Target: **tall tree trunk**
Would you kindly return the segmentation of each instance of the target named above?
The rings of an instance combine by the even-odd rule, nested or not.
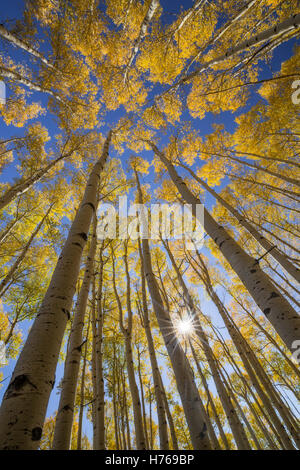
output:
[[[148,450],[150,449],[147,428],[147,416],[145,406],[144,388],[141,371],[140,352],[138,348],[138,371],[139,381],[141,393],[141,398],[143,417],[143,421],[145,437],[146,445],[146,449]]]
[[[1,76],[27,87],[32,90],[37,91],[48,94],[58,101],[58,102],[63,103],[63,102],[62,98],[51,90],[43,87],[29,79],[25,77],[16,71],[3,66],[4,65],[0,65],[0,74]]]
[[[108,157],[108,152],[111,135],[110,131],[105,142],[102,155],[95,165],[88,179],[83,198],[58,261],[49,286],[38,313],[16,365],[7,390],[4,396],[0,412],[0,443],[2,449],[33,449],[37,449],[42,435],[42,430],[49,397],[55,381],[55,371],[63,337],[68,319],[79,271],[82,254],[87,239],[92,217],[95,212],[100,175]]]
[[[199,61],[205,52],[206,49],[213,44],[215,44],[218,40],[222,38],[222,36],[238,22],[249,10],[257,1],[258,0],[252,0],[247,2],[247,3],[242,9],[238,11],[235,17],[234,17],[217,31],[217,35],[213,37],[212,38],[207,44],[204,50],[202,47],[199,52],[192,59],[184,70],[184,72],[188,72],[187,71],[192,65],[196,60]]]
[[[222,378],[223,381],[226,385],[226,387],[239,413],[247,428],[250,435],[257,449],[258,450],[262,450],[259,442],[252,427],[249,422],[246,416],[244,411],[241,406],[235,394],[235,392],[234,388],[231,383],[229,375],[225,369],[222,365],[218,364],[218,369]],[[227,379],[225,376],[226,373]]]
[[[127,450],[127,445],[125,431],[125,422],[124,401],[124,395],[125,391],[121,383],[121,371],[123,367],[123,363],[122,365],[118,360],[117,379],[118,401],[119,402],[120,410],[119,418],[120,424],[120,433],[122,445],[122,450]]]
[[[195,383],[190,365],[180,344],[178,343],[175,329],[169,314],[164,307],[155,276],[152,269],[151,255],[149,249],[149,243],[147,239],[142,239],[142,249],[145,275],[148,285],[153,307],[171,362],[175,376],[178,391],[181,399],[190,434],[192,443],[194,449],[207,450],[211,448],[207,433],[207,428],[205,420],[201,413],[201,409],[199,403],[201,399]],[[137,173],[136,173],[139,195],[139,203],[143,202],[142,193]]]
[[[194,302],[187,288],[180,271],[176,263],[173,255],[169,247],[167,242],[163,241],[164,246],[168,254],[173,267],[176,273],[178,280],[183,292],[183,297],[188,311],[190,312],[193,323],[195,327],[195,331],[200,341],[207,360],[224,410],[238,448],[242,450],[250,450],[251,448],[244,429],[242,423],[241,423],[234,407],[219,374],[215,358],[212,351],[207,337],[201,325]]]
[[[71,439],[75,399],[80,363],[81,352],[83,341],[83,334],[84,322],[91,280],[93,274],[93,270],[97,241],[96,231],[97,227],[97,223],[96,214],[94,214],[93,229],[92,237],[86,263],[84,275],[77,301],[72,326],[68,348],[66,356],[64,374],[62,382],[62,386],[56,419],[52,449],[55,450],[69,450]]]
[[[139,238],[138,241],[139,252],[141,263],[141,274],[142,296],[142,307],[143,327],[144,325],[148,345],[154,388],[156,403],[158,422],[160,446],[160,449],[165,450],[169,449],[168,433],[164,402],[161,386],[161,377],[158,365],[151,331],[148,308],[147,302],[146,283],[144,271],[144,265],[140,240]]]
[[[82,444],[82,431],[83,415],[84,409],[85,403],[84,405],[85,389],[85,378],[86,372],[87,354],[89,338],[90,320],[90,318],[89,317],[86,333],[86,340],[83,358],[82,373],[81,373],[80,396],[80,401],[79,414],[78,423],[77,446],[77,450],[81,450]]]
[[[173,418],[169,405],[168,400],[162,380],[162,378],[160,374],[160,381],[161,385],[160,386],[162,394],[163,400],[164,405],[167,418],[171,437],[172,443],[172,449],[174,450],[178,450],[178,442],[175,427]]]
[[[114,352],[113,359],[113,370],[112,387],[113,405],[114,425],[115,437],[115,441],[116,449],[120,451],[120,442],[118,428],[118,403],[116,397],[116,390],[115,386],[116,382],[116,358],[115,343],[113,343]]]
[[[23,213],[19,217],[17,213],[16,216],[14,220],[8,224],[6,228],[0,233],[0,244],[4,243],[4,242],[9,235],[12,230],[17,223],[25,216],[25,213]]]
[[[95,449],[98,438],[98,432],[96,416],[96,408],[97,386],[96,359],[96,353],[97,331],[96,306],[96,284],[95,275],[93,275],[92,280],[92,291],[91,314],[92,338],[92,355],[91,362],[92,384],[93,397],[92,404],[92,414],[93,436],[93,449]],[[115,358],[115,351],[114,356]]]
[[[227,437],[223,429],[223,427],[218,414],[214,401],[209,390],[209,389],[205,376],[200,367],[196,366],[199,374],[207,396],[210,403],[213,414],[223,443],[226,450],[230,450],[230,445],[228,441]],[[194,357],[195,359],[196,355],[195,351],[191,342],[190,341],[190,346]],[[199,363],[197,359],[196,364]]]
[[[250,347],[237,328],[233,320],[215,292],[212,286],[208,270],[200,254],[198,254],[199,261],[200,261],[204,271],[204,275],[203,275],[193,267],[203,282],[209,296],[216,306],[223,321],[242,360],[244,367],[249,375],[250,379],[271,419],[287,449],[294,449],[290,439],[278,417],[273,407],[274,401],[271,396],[266,395],[267,389],[264,391],[258,380],[258,368],[257,364],[253,364],[253,356]]]
[[[131,53],[130,57],[125,69],[124,76],[124,83],[126,83],[129,70],[135,59],[138,53],[141,43],[145,36],[146,35],[149,23],[153,17],[157,8],[158,8],[159,4],[158,0],[151,0],[146,14],[142,22],[138,36],[134,43],[132,52]]]
[[[277,26],[269,28],[259,33],[227,50],[225,54],[220,55],[201,66],[197,68],[192,72],[175,82],[166,92],[178,87],[196,76],[218,64],[223,62],[239,53],[244,51],[263,42],[267,42],[270,43],[280,36],[282,36],[294,30],[296,35],[300,22],[300,14],[296,14],[278,24]]]
[[[124,326],[123,321],[123,311],[121,302],[117,290],[115,277],[114,254],[113,257],[113,287],[118,306],[119,311],[120,327],[125,340],[126,363],[129,383],[132,400],[134,420],[136,439],[136,446],[138,450],[143,450],[146,448],[146,444],[143,426],[141,405],[138,388],[136,383],[133,359],[132,346],[131,342],[132,340],[132,314],[130,294],[130,279],[128,267],[127,252],[126,242],[124,245],[125,251],[124,259],[125,265],[127,285],[126,293],[128,322],[127,327]]]
[[[152,412],[152,395],[150,385],[149,386],[149,411],[150,429],[150,448],[153,449],[153,429]]]
[[[122,371],[122,379],[124,394],[125,413],[126,417],[126,422],[127,440],[128,450],[132,450],[131,441],[130,425],[129,421],[128,404],[127,400],[126,383],[125,374],[123,370]]]
[[[224,207],[234,216],[241,226],[245,228],[266,251],[266,252],[270,253],[273,258],[298,282],[300,281],[300,270],[289,261],[284,254],[279,251],[276,247],[257,231],[255,227],[249,222],[230,204],[225,200],[200,178],[188,167],[181,163],[181,167],[182,166],[189,171],[189,172],[200,185],[205,189]]]
[[[267,428],[262,421],[256,410],[254,406],[247,397],[244,397],[245,400],[258,425],[261,430],[263,435],[266,439],[269,445],[272,450],[278,450],[277,446],[274,442]]]
[[[94,450],[105,450],[105,392],[104,388],[103,365],[103,334],[104,312],[104,302],[102,301],[103,271],[103,265],[104,267],[102,252],[103,248],[103,244],[102,244],[99,255],[100,260],[99,273],[99,284],[96,299],[96,309],[97,313],[96,326],[95,352],[96,382],[95,411],[96,433],[94,444]]]
[[[208,429],[209,436],[212,443],[213,450],[221,450],[221,447],[218,440],[216,435],[212,424],[210,418],[208,411],[208,408],[206,412],[204,405],[203,406],[204,414],[206,414],[206,422]],[[193,346],[191,342],[190,341],[190,346],[192,353],[198,372],[200,372],[201,368]]]
[[[294,341],[298,340],[299,335],[300,317],[270,281],[268,277],[261,269],[258,262],[244,251],[226,231],[222,226],[218,224],[208,211],[204,207],[204,228],[217,245],[223,255],[234,271],[239,277],[257,304],[271,323],[288,348],[292,350]],[[198,204],[202,203],[188,188],[182,179],[177,173],[173,165],[157,147],[153,143],[148,141],[155,153],[161,160],[167,168],[171,178],[184,200],[192,206],[194,215]]]

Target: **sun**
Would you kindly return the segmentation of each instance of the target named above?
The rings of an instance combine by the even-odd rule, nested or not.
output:
[[[176,327],[179,334],[187,336],[193,333],[193,326],[192,319],[187,317],[188,318],[183,318],[179,320],[178,321]]]

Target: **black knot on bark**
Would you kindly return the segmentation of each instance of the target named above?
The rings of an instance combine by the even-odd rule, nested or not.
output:
[[[80,245],[81,244],[77,242],[73,242],[72,245],[78,246],[82,249],[84,248]]]
[[[40,427],[36,427],[32,429],[32,441],[39,441],[41,439],[42,433],[42,428]]]
[[[278,293],[277,295],[277,293],[273,291],[270,296],[267,300],[269,300],[273,298],[280,297]]]
[[[63,308],[62,309],[63,313],[67,315],[68,320],[70,320],[70,313],[67,309]]]
[[[73,411],[73,408],[69,405],[68,404],[64,406],[61,411]]]
[[[200,438],[203,439],[204,439],[206,434],[207,428],[207,426],[205,422],[204,421],[203,427],[199,435]]]
[[[88,205],[92,207],[94,213],[95,211],[95,207],[93,203],[89,202],[84,204],[84,205]]]
[[[10,384],[6,392],[6,398],[11,398],[9,397],[14,396],[14,392],[20,391],[27,383],[36,389],[38,388],[31,382],[30,381],[27,375],[23,374],[22,374],[18,376],[10,383]]]
[[[82,232],[77,234],[77,235],[81,237],[81,239],[82,237],[84,241],[87,241],[88,238],[86,233]]]

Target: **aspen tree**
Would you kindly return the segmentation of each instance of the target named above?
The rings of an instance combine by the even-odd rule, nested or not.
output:
[[[34,48],[28,43],[25,41],[20,39],[14,34],[10,31],[6,29],[3,25],[0,25],[0,36],[14,45],[12,46],[18,47],[25,50],[28,53],[37,58],[45,65],[50,68],[55,69],[55,68],[39,51]]]
[[[57,163],[70,156],[73,154],[74,150],[72,150],[65,154],[62,153],[58,158],[52,161],[47,165],[43,168],[39,169],[36,173],[31,176],[23,181],[21,180],[19,181],[5,192],[0,198],[0,210],[4,208],[16,198],[23,194],[36,183],[40,181]]]
[[[74,405],[79,371],[81,352],[83,344],[83,339],[82,335],[90,286],[91,278],[93,274],[93,267],[97,242],[96,230],[97,228],[96,216],[94,213],[93,231],[85,267],[84,275],[77,301],[73,318],[65,364],[64,374],[62,382],[62,386],[56,419],[53,442],[53,450],[68,450],[70,443],[74,410]]]
[[[137,38],[134,43],[132,52],[130,56],[129,60],[126,66],[124,74],[124,83],[125,81],[126,83],[129,70],[135,59],[138,53],[140,45],[147,32],[148,27],[149,23],[152,19],[159,5],[159,4],[158,0],[151,0],[145,17],[144,18],[140,27],[140,30]]]
[[[283,21],[276,26],[265,30],[251,38],[242,42],[226,51],[227,52],[211,60],[202,66],[199,67],[179,80],[174,83],[165,93],[189,81],[196,76],[218,64],[223,62],[239,53],[244,51],[253,46],[259,45],[263,42],[270,42],[275,41],[279,37],[294,31],[296,31],[292,34],[296,34],[300,24],[300,14],[296,14],[291,17]],[[242,61],[237,63],[241,66]],[[281,38],[281,42],[285,41]]]
[[[86,332],[86,340],[84,348],[83,361],[81,374],[80,389],[80,398],[79,413],[78,424],[77,445],[77,450],[81,450],[82,444],[82,428],[84,408],[85,384],[85,380],[87,360],[87,356],[89,336],[90,322],[90,318],[89,316],[88,323],[88,324]]]
[[[105,393],[104,388],[103,365],[103,331],[104,317],[105,299],[103,299],[103,276],[104,264],[103,255],[104,243],[102,243],[99,254],[99,272],[98,289],[96,299],[97,308],[96,309],[97,313],[96,332],[95,349],[96,387],[95,405],[94,406],[95,413],[94,417],[96,424],[96,433],[94,445],[94,450],[101,450],[105,449],[105,402],[104,395]]]

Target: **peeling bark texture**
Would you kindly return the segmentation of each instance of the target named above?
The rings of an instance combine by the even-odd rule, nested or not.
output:
[[[81,356],[81,348],[83,340],[82,334],[83,330],[88,297],[90,288],[91,278],[93,274],[93,266],[97,242],[96,231],[97,223],[95,213],[93,226],[94,226],[83,279],[77,301],[69,340],[68,348],[66,356],[64,374],[62,382],[62,386],[56,419],[52,447],[53,450],[69,450],[71,439],[74,410],[75,399]]]
[[[245,219],[243,215],[239,213],[236,209],[228,203],[217,193],[211,188],[188,167],[184,164],[180,163],[183,167],[189,171],[189,172],[200,185],[205,189],[222,205],[234,216],[241,226],[243,226],[256,240],[261,246],[263,248],[285,269],[287,273],[291,276],[298,282],[300,282],[300,270],[290,262],[284,254],[283,254],[270,242],[256,230],[256,228]]]
[[[79,271],[82,254],[89,231],[91,221],[95,211],[100,175],[108,157],[108,152],[112,131],[110,131],[106,139],[101,157],[96,163],[88,179],[82,201],[71,227],[66,241],[59,258],[47,291],[14,370],[10,383],[5,393],[0,411],[0,443],[1,449],[12,450],[36,450],[39,445],[38,433],[33,430],[43,427],[49,397],[53,386],[57,362],[65,329],[68,319]]]
[[[214,241],[229,264],[245,286],[252,297],[288,348],[293,352],[293,342],[299,339],[300,327],[300,317],[297,313],[271,282],[268,277],[259,266],[259,262],[245,252],[243,248],[227,233],[223,226],[219,225],[204,207],[204,228],[206,232]],[[192,206],[195,214],[196,205],[201,203],[200,199],[194,196],[182,179],[177,173],[173,165],[165,156],[150,140],[149,143],[155,153],[161,160],[167,168],[171,178],[184,200]]]
[[[31,55],[39,59],[43,64],[52,69],[56,69],[55,68],[39,51],[34,48],[29,44],[23,40],[19,39],[16,35],[9,31],[2,25],[0,25],[0,36],[14,45],[12,46],[18,47],[24,50]]]
[[[149,23],[152,19],[157,8],[158,8],[159,4],[158,0],[151,0],[148,10],[140,28],[139,34],[133,45],[133,50],[127,65],[126,66],[124,74],[124,83],[126,83],[129,70],[135,59],[138,53],[140,45],[145,36],[146,35]]]
[[[169,313],[164,307],[157,282],[152,269],[152,263],[148,240],[143,238],[142,243],[142,250],[145,275],[148,285],[153,307],[171,362],[175,376],[178,392],[180,396],[190,434],[193,447],[196,450],[210,450],[211,446],[209,441],[205,419],[201,412],[201,406],[199,403],[201,399],[193,377],[193,373],[187,358],[180,344],[178,343],[176,333],[171,319]],[[139,203],[143,201],[141,188],[138,181]]]

